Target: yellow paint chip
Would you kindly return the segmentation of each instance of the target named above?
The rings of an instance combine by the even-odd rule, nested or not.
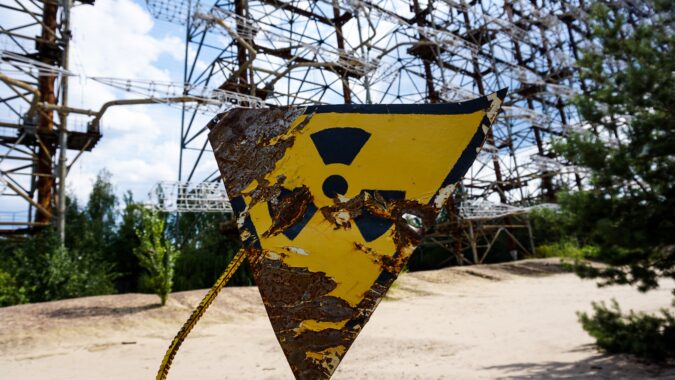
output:
[[[346,319],[341,321],[335,322],[330,322],[314,320],[306,320],[301,323],[299,328],[294,329],[296,334],[300,334],[306,331],[322,331],[328,329],[333,329],[338,330],[342,329],[349,320]]]

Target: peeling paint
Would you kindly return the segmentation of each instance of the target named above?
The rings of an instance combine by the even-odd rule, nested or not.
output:
[[[450,184],[440,190],[434,200],[434,206],[436,209],[440,209],[443,207],[454,191],[456,186],[455,184]]]
[[[497,114],[501,108],[503,102],[503,98],[500,98],[498,93],[493,93],[487,96],[489,106],[486,112],[486,117],[490,120],[491,124],[495,119]]]
[[[283,247],[290,252],[301,255],[305,256],[309,256],[307,255],[311,254],[304,249],[299,247]]]

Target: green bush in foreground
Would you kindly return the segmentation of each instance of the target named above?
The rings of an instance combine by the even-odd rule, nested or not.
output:
[[[596,266],[578,259],[574,269],[583,278],[599,279],[599,285],[624,284],[635,286],[641,291],[656,289],[662,279],[675,279],[675,179],[675,148],[673,111],[675,107],[675,37],[673,30],[675,2],[666,0],[648,0],[638,4],[612,1],[589,2],[584,20],[588,31],[587,40],[594,42],[586,46],[576,64],[584,92],[573,98],[582,119],[583,130],[571,133],[553,144],[554,150],[571,163],[585,169],[584,187],[579,191],[559,193],[557,198],[565,232],[581,246],[592,246],[598,248],[587,259],[605,264]],[[631,313],[623,315],[615,302],[611,308],[595,304],[593,315],[579,314],[584,329],[596,338],[598,346],[610,352],[625,352],[656,359],[674,356],[673,316],[666,312],[653,315]]]
[[[593,303],[594,314],[590,316],[585,313],[577,313],[583,329],[596,339],[596,344],[601,348],[611,353],[627,353],[654,360],[663,360],[670,356],[675,355],[675,315],[666,310],[662,310],[660,315],[652,315],[630,311],[628,314],[623,314],[617,302],[614,299],[610,308],[603,303]]]

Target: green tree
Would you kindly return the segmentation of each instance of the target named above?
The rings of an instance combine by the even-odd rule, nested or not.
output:
[[[89,233],[85,236],[85,240],[89,248],[99,252],[106,258],[110,257],[115,236],[117,231],[118,201],[111,180],[112,176],[107,170],[103,169],[98,174],[94,183],[85,209],[85,213],[88,224],[87,229]]]
[[[602,284],[631,284],[644,291],[656,288],[663,277],[675,278],[675,155],[675,117],[675,93],[674,78],[675,66],[673,22],[674,2],[658,0],[639,4],[611,2],[597,3],[590,7],[588,24],[593,48],[585,50],[583,57],[578,63],[585,88],[584,95],[577,98],[576,105],[593,132],[572,134],[564,143],[557,144],[558,151],[572,162],[590,170],[589,190],[560,195],[559,199],[570,233],[579,244],[594,247],[590,258],[607,263],[604,267],[580,265],[576,269],[581,276],[600,280]],[[646,321],[632,316],[615,317],[620,311],[597,306],[593,317],[582,314],[580,318],[585,328],[596,337],[625,335],[637,340],[641,334],[631,334],[628,330],[639,331],[637,324]],[[672,324],[673,318],[668,314],[655,324],[652,320],[647,325],[655,327]],[[637,354],[645,355],[645,350],[630,350],[641,344],[629,344],[620,347]],[[617,346],[603,345],[612,339],[597,339],[598,345],[609,350],[615,350]],[[626,322],[617,325],[617,319]],[[655,334],[665,334],[662,329]]]
[[[65,246],[71,249],[80,249],[85,247],[84,237],[90,234],[88,227],[89,225],[87,217],[79,203],[78,199],[71,194],[68,194],[66,198],[66,223]]]
[[[225,215],[217,213],[184,213],[179,215],[175,214],[167,221],[169,226],[167,230],[181,251],[181,255],[176,264],[176,273],[175,286],[176,290],[185,290],[211,287],[237,252],[241,245],[235,226]],[[228,284],[232,286],[247,286],[253,284],[250,268],[245,264],[238,269]],[[231,227],[227,223],[232,223]]]
[[[85,206],[81,207],[77,199],[69,196],[66,203],[66,238],[65,245],[68,251],[75,253],[84,260],[110,268],[115,262],[115,247],[113,246],[117,236],[117,218],[118,214],[117,205],[117,200],[111,180],[111,173],[103,169],[97,176]]]
[[[8,300],[38,302],[77,297],[114,293],[113,281],[116,275],[111,264],[98,260],[94,257],[61,246],[58,236],[53,229],[46,229],[38,234],[27,238],[17,245],[3,254],[0,272],[6,272],[9,276],[6,283],[14,287],[17,292],[13,297],[7,297]]]
[[[141,214],[142,226],[135,231],[141,244],[134,249],[134,253],[138,258],[141,266],[148,272],[145,282],[149,288],[159,296],[162,305],[165,305],[168,295],[172,291],[175,263],[180,253],[170,242],[165,239],[164,234],[165,221],[158,212],[142,209]]]
[[[584,268],[583,275],[604,279],[607,283],[636,284],[642,291],[658,286],[658,277],[675,277],[675,162],[675,119],[672,114],[675,109],[675,55],[673,51],[672,11],[675,3],[667,1],[655,1],[652,8],[640,11],[650,11],[651,17],[635,15],[633,6],[596,4],[591,8],[590,30],[596,48],[587,50],[579,63],[582,79],[586,85],[585,94],[576,100],[580,112],[596,133],[575,134],[558,146],[559,151],[571,161],[590,170],[590,190],[563,195],[560,200],[563,210],[573,217],[569,224],[584,243],[598,246],[597,258],[611,265],[606,268]]]
[[[124,196],[124,207],[121,214],[121,221],[112,245],[112,259],[120,276],[116,281],[116,286],[119,292],[134,292],[139,290],[139,279],[143,271],[138,259],[133,250],[140,245],[140,241],[136,232],[141,226],[141,221],[142,205],[134,202],[132,193],[129,190]]]
[[[19,286],[19,285],[15,278],[9,273],[0,268],[0,307],[9,306],[29,302],[25,294],[25,289]]]

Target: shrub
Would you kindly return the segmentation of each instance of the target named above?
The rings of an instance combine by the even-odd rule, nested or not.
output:
[[[585,246],[581,247],[573,240],[566,239],[558,242],[540,245],[536,247],[535,254],[538,257],[559,257],[565,259],[570,259],[576,262],[579,261],[593,258],[597,252],[597,248],[593,246]]]
[[[165,220],[156,212],[143,209],[141,218],[142,222],[141,228],[137,229],[136,232],[140,241],[140,246],[134,249],[134,254],[138,257],[140,264],[148,273],[141,278],[141,285],[156,293],[160,298],[162,305],[165,305],[168,295],[171,291],[173,286],[174,269],[176,261],[180,253],[173,245],[164,238]]]
[[[570,215],[562,210],[543,207],[532,208],[529,214],[529,219],[532,229],[532,234],[536,239],[536,244],[547,244],[560,241],[569,238],[570,234],[569,228],[570,222]]]
[[[57,246],[50,254],[46,277],[46,298],[50,300],[97,295],[112,294],[116,292],[112,281],[119,275],[113,271],[113,265],[102,260],[92,253],[87,254]]]
[[[217,213],[185,213],[169,218],[167,222],[167,232],[180,250],[181,254],[176,263],[174,283],[174,291],[209,288],[220,276],[241,246],[240,239],[236,231],[225,230],[231,221],[226,215]],[[227,286],[248,286],[253,284],[252,274],[249,265],[245,263],[234,273]]]
[[[598,346],[611,353],[628,353],[641,357],[656,360],[662,360],[675,354],[675,315],[664,309],[659,315],[652,315],[630,311],[628,314],[623,314],[617,302],[613,300],[610,308],[606,307],[604,303],[593,303],[594,314],[590,316],[585,313],[578,313],[579,319],[585,331],[595,338]]]
[[[9,274],[10,281],[21,291],[27,302],[38,302],[56,300],[60,299],[114,293],[113,281],[117,275],[114,271],[112,264],[104,261],[98,252],[90,251],[79,251],[62,247],[56,233],[51,229],[47,229],[36,235],[28,238],[2,253],[2,269]]]
[[[0,307],[9,306],[29,302],[25,294],[25,289],[19,287],[15,279],[8,273],[4,271],[0,270]]]

